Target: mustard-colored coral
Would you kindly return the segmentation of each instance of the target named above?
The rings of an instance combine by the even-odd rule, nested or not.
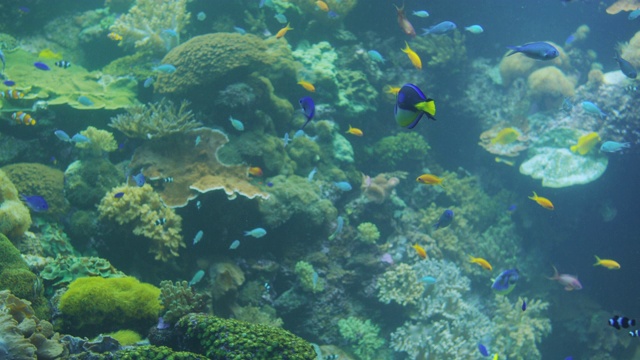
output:
[[[543,102],[547,109],[557,108],[564,97],[572,97],[574,94],[574,88],[575,84],[574,80],[568,77],[559,69],[554,66],[548,66],[539,69],[530,74],[528,78],[528,82],[529,92],[532,97]]]
[[[27,196],[38,195],[42,197],[47,201],[49,208],[45,213],[53,215],[60,215],[66,213],[69,205],[64,196],[64,173],[60,170],[37,163],[18,163],[5,166],[2,169],[11,180],[17,189],[19,194]]]
[[[403,263],[392,269],[387,271],[379,277],[377,282],[378,294],[378,299],[382,302],[387,304],[393,301],[403,306],[410,305],[415,305],[422,295],[424,291],[424,285],[419,280],[415,272],[411,266]]]
[[[18,191],[7,175],[2,171],[0,171],[0,220],[0,232],[10,238],[16,238],[22,235],[31,226],[31,219],[29,210],[20,200],[18,196]]]
[[[192,112],[187,110],[188,102],[183,100],[178,108],[170,101],[164,99],[159,102],[146,105],[141,105],[127,108],[127,114],[120,114],[110,120],[109,126],[119,130],[129,137],[149,139],[162,137],[177,133],[185,132],[203,125],[196,121]]]
[[[141,187],[120,186],[113,189],[104,196],[98,207],[100,218],[112,220],[121,225],[128,224],[133,225],[133,234],[143,236],[152,240],[149,252],[155,254],[155,260],[166,261],[173,257],[179,256],[179,249],[186,246],[181,235],[181,217],[174,212],[174,210],[164,205],[160,197],[148,183]],[[165,219],[164,224],[156,225],[156,220]],[[121,192],[125,194],[118,198],[113,195]]]
[[[99,155],[105,152],[110,152],[114,151],[119,147],[112,133],[108,131],[104,130],[98,129],[90,125],[86,130],[81,131],[80,134],[86,137],[91,141],[87,142],[82,142],[76,143],[76,148],[86,149],[90,154],[95,155]]]

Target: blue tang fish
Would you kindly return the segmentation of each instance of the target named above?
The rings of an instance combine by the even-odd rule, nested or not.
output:
[[[421,118],[425,115],[431,120],[435,120],[435,114],[436,110],[434,100],[425,96],[425,95],[416,85],[408,83],[402,86],[397,95],[396,102],[394,109],[394,114],[396,122],[401,126],[412,130],[417,124]]]
[[[28,196],[21,195],[22,200],[23,200],[30,209],[36,212],[43,212],[48,210],[49,208],[47,201],[41,196],[36,195]]]
[[[433,226],[434,230],[447,227],[452,223],[454,217],[454,213],[452,210],[446,209],[441,215],[439,219]]]
[[[482,356],[486,357],[489,356],[489,352],[485,346],[483,344],[479,343],[478,345],[478,349]]]
[[[623,74],[629,78],[635,79],[637,76],[637,71],[633,65],[626,60],[620,57],[619,53],[615,51],[614,61],[615,59],[618,63],[619,67]]]
[[[600,150],[602,152],[607,152],[611,153],[620,151],[626,148],[630,148],[631,146],[629,142],[622,143],[613,141],[606,141],[601,145]]]
[[[551,60],[559,56],[559,51],[555,47],[548,43],[544,42],[533,42],[518,46],[507,46],[508,49],[513,50],[506,56],[510,56],[516,53],[521,53],[526,56],[534,59],[541,60]]]
[[[307,96],[300,99],[299,102],[306,118],[307,118],[306,122],[304,123],[300,129],[301,130],[312,120],[315,114],[315,104],[312,98]]]
[[[456,29],[456,24],[450,21],[444,21],[440,23],[435,25],[428,28],[424,28],[423,30],[423,34],[421,35],[430,35],[428,34],[439,35],[444,34],[455,29]]]
[[[507,295],[512,291],[516,284],[519,278],[519,273],[517,269],[508,269],[499,274],[493,283],[491,287],[495,292],[501,295]]]
[[[255,229],[248,231],[244,231],[244,236],[251,236],[257,238],[263,237],[267,233],[265,229],[261,228],[255,228]]]

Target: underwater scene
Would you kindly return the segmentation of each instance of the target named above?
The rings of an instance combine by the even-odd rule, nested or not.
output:
[[[639,217],[640,144],[640,0],[16,0],[0,4],[0,360],[45,359],[421,360],[450,359],[527,360],[640,359]]]

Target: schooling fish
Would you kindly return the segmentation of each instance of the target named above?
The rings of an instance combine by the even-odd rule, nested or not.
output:
[[[406,35],[413,37],[417,36],[414,28],[410,22],[406,17],[404,10],[404,3],[401,8],[397,7],[394,3],[394,5],[397,11],[397,20],[400,27]]]
[[[454,217],[454,213],[451,209],[446,209],[441,215],[439,219],[433,226],[434,230],[447,227],[452,223]]]
[[[601,140],[597,132],[593,132],[584,135],[579,138],[577,144],[570,147],[570,150],[575,153],[579,153],[581,156],[586,154],[598,144]]]
[[[46,200],[41,196],[35,195],[29,196],[19,195],[22,199],[30,209],[36,212],[43,212],[48,210],[49,206]]]
[[[423,34],[421,35],[441,35],[453,30],[456,29],[456,24],[450,21],[444,21],[440,23],[435,25],[428,28],[424,28],[423,30]]]
[[[412,130],[418,123],[422,117],[426,115],[430,119],[435,121],[435,115],[436,109],[434,100],[425,96],[425,95],[416,85],[408,83],[402,86],[397,95],[394,110],[395,119],[398,125]]]
[[[312,98],[310,97],[304,97],[299,100],[300,104],[304,114],[307,119],[300,129],[301,130],[312,120],[315,114],[315,104]]]
[[[412,13],[413,15],[421,18],[425,18],[429,17],[429,13],[427,11],[423,10],[418,10],[420,11],[413,11]]]
[[[563,286],[566,291],[578,290],[582,289],[582,285],[576,276],[571,275],[567,274],[559,274],[554,265],[553,267],[554,271],[554,275],[548,279],[557,281]]]
[[[631,326],[635,326],[636,324],[636,320],[634,319],[630,319],[626,317],[623,317],[616,315],[614,316],[608,320],[608,324],[613,327],[619,330],[621,329],[619,328],[627,328]]]
[[[62,141],[69,142],[71,142],[71,138],[70,137],[65,131],[61,130],[56,130],[54,133],[56,137]]]
[[[238,248],[240,244],[240,241],[239,240],[235,240],[230,244],[229,248],[230,250],[234,250]]]
[[[513,50],[506,56],[510,56],[516,53],[521,53],[526,56],[538,60],[551,60],[559,56],[559,51],[553,46],[548,43],[544,42],[533,42],[518,46],[507,46],[508,49]]]
[[[618,63],[619,67],[623,74],[629,78],[635,79],[637,76],[637,71],[633,65],[631,63],[624,59],[620,57],[619,53],[616,50],[614,58]]]
[[[607,152],[611,153],[620,151],[626,148],[630,148],[631,146],[629,142],[622,143],[613,141],[606,141],[601,145],[600,150],[602,152]]]
[[[482,26],[478,25],[470,25],[472,26],[465,27],[465,30],[473,34],[479,34],[484,32]]]
[[[83,135],[82,134],[76,133],[71,139],[72,142],[77,143],[86,143],[90,142],[90,139]]]
[[[350,183],[345,181],[340,181],[342,182],[334,182],[334,185],[340,190],[344,192],[351,191],[352,189],[352,187]]]
[[[199,230],[195,236],[193,240],[193,245],[195,245],[201,241],[203,237],[203,231],[201,230]]]
[[[411,62],[416,69],[422,69],[422,63],[420,58],[409,46],[408,42],[405,41],[406,47],[401,51],[405,53],[406,53]]]
[[[265,229],[261,228],[255,228],[255,229],[248,231],[244,231],[244,236],[251,236],[255,238],[259,238],[265,236],[267,232],[266,231]]]
[[[501,295],[506,295],[511,292],[517,283],[519,279],[519,273],[517,269],[508,269],[499,274],[493,283],[491,287],[495,292]]]
[[[537,202],[540,206],[549,210],[554,210],[554,206],[552,202],[548,199],[543,197],[538,196],[534,190],[533,195],[534,196],[527,197],[530,199]]]
[[[600,259],[596,254],[595,259],[596,257],[596,263],[592,265],[595,266],[603,266],[611,270],[616,270],[621,268],[620,264],[617,261],[609,259]]]
[[[162,64],[158,66],[157,66],[152,69],[152,71],[157,72],[168,74],[174,73],[176,71],[176,67],[174,65],[170,64]]]

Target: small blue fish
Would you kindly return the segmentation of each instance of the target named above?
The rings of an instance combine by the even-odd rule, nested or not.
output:
[[[205,13],[202,11],[200,11],[196,16],[197,20],[200,21],[204,21],[206,18],[206,13]]]
[[[273,187],[273,182],[268,182],[265,184],[269,187]]]
[[[1,60],[3,65],[2,70],[3,74],[4,73],[6,65],[6,62],[4,54],[0,49],[0,62]]]
[[[508,269],[499,274],[500,275],[496,278],[491,287],[495,292],[501,295],[506,295],[512,291],[516,284],[519,278],[519,273],[517,269]]]
[[[146,180],[145,177],[141,171],[140,173],[134,176],[132,176],[132,178],[135,182],[138,187],[142,187],[144,185]]]
[[[88,97],[84,96],[79,96],[77,99],[77,100],[81,105],[86,106],[93,106],[94,104]]]
[[[312,277],[312,281],[313,289],[315,289],[317,285],[319,278],[319,276],[317,272],[315,271],[313,271]]]
[[[521,306],[522,311],[525,311],[527,307],[526,300],[523,299],[522,308]]]
[[[508,49],[512,50],[507,56],[513,55],[517,53],[521,53],[526,56],[538,60],[551,60],[559,56],[559,51],[555,47],[548,43],[544,42],[533,42],[518,46],[507,46]]]
[[[195,140],[195,146],[197,147],[201,142],[201,137],[202,136],[198,135]]]
[[[297,131],[294,134],[293,139],[299,138],[300,137],[305,136],[305,132],[301,129]]]
[[[33,65],[38,69],[45,71],[47,71],[51,70],[48,65],[44,64],[46,63],[39,62],[35,62]]]
[[[230,250],[234,250],[238,248],[240,246],[240,242],[239,240],[235,240],[230,244],[229,248]]]
[[[291,139],[289,138],[289,134],[288,132],[284,134],[283,141],[283,146],[285,147],[290,143]]]
[[[332,10],[330,10],[327,14],[328,18],[333,19],[337,19],[339,16],[340,15],[336,12]]]
[[[566,38],[565,43],[566,46],[570,45],[574,42],[576,38],[574,34],[571,34]]]
[[[314,167],[310,172],[308,175],[307,180],[309,182],[313,181],[313,179],[317,171],[317,167]]]
[[[633,65],[631,63],[624,59],[620,57],[619,53],[616,51],[615,53],[614,60],[616,60],[622,73],[629,78],[635,79],[637,76],[637,71]]]
[[[71,139],[72,142],[77,143],[86,143],[90,142],[90,139],[83,135],[82,134],[76,133]]]
[[[370,50],[367,52],[370,59],[375,62],[383,63],[386,61],[378,51],[374,50]]]
[[[306,118],[307,118],[306,122],[304,123],[300,129],[301,130],[312,120],[315,114],[315,104],[312,98],[307,96],[300,99],[299,102]]]
[[[202,202],[198,200],[196,203],[196,206],[197,210],[200,210],[202,205],[201,203]]]
[[[239,131],[244,131],[244,124],[239,120],[235,119],[231,116],[230,115],[229,120],[234,128]]]
[[[351,184],[345,181],[340,181],[342,182],[334,182],[334,185],[340,190],[344,192],[351,191],[352,189],[352,188]]]
[[[152,86],[153,85],[155,80],[154,79],[153,77],[149,77],[144,81],[143,86],[144,88],[148,88]]]
[[[482,26],[478,25],[470,25],[472,26],[465,27],[465,30],[473,34],[479,34],[484,32]]]
[[[418,10],[420,11],[413,11],[413,15],[418,17],[425,18],[429,17],[429,13],[427,11],[423,10]]]
[[[419,281],[427,285],[432,285],[436,283],[437,281],[437,279],[431,276],[423,276]]]
[[[124,196],[124,192],[119,192],[115,194],[114,193],[114,198],[122,198]]]
[[[441,215],[439,219],[433,226],[434,230],[447,227],[452,223],[454,217],[454,213],[452,210],[446,209]]]
[[[628,20],[633,20],[637,19],[640,15],[640,9],[637,9],[628,14]]]
[[[10,80],[7,80],[3,81],[3,84],[7,86],[14,86],[16,83],[14,81]]]
[[[251,236],[255,238],[259,238],[265,236],[267,232],[266,231],[265,229],[261,228],[255,228],[255,229],[248,231],[244,231],[244,236]]]
[[[236,32],[242,35],[246,34],[246,30],[240,27],[236,26],[233,27],[233,28],[235,32]]]
[[[204,276],[205,274],[206,273],[202,270],[198,270],[194,275],[192,279],[190,280],[188,284],[189,286],[193,286],[200,282]]]
[[[159,72],[167,74],[171,74],[175,72],[176,71],[176,67],[174,65],[168,64],[162,64],[158,66],[157,66],[152,69],[155,72]]]
[[[47,201],[41,196],[36,195],[28,196],[20,195],[22,199],[30,209],[36,212],[43,212],[48,210],[49,208]]]
[[[583,101],[581,105],[583,109],[587,112],[595,115],[599,115],[602,118],[606,117],[607,115],[599,109],[599,107],[595,104],[589,101]]]
[[[562,110],[568,113],[571,112],[573,108],[573,104],[570,98],[569,97],[565,97],[563,100],[562,105]]]
[[[275,15],[274,14],[274,18],[281,24],[286,24],[288,22],[287,17],[283,14],[279,13]]]
[[[454,23],[450,21],[444,21],[440,23],[435,25],[428,28],[424,28],[423,30],[423,34],[421,35],[441,35],[454,30],[456,27],[455,23]]]
[[[478,349],[482,356],[487,357],[489,356],[489,352],[488,350],[483,344],[479,343],[478,345]]]
[[[623,143],[612,141],[606,141],[601,145],[600,150],[602,152],[614,153],[615,152],[621,151],[626,148],[630,148],[631,144],[628,142]]]
[[[201,230],[199,230],[195,236],[193,240],[193,245],[195,245],[201,241],[203,237],[203,231]]]
[[[517,205],[515,204],[511,204],[507,209],[508,212],[512,213],[516,211],[517,209]]]
[[[336,228],[334,232],[329,238],[329,240],[333,240],[335,237],[341,233],[344,225],[344,220],[342,216],[338,216],[336,220]]]
[[[71,138],[70,137],[65,131],[61,130],[56,130],[54,133],[56,137],[62,141],[67,142],[71,142]]]

